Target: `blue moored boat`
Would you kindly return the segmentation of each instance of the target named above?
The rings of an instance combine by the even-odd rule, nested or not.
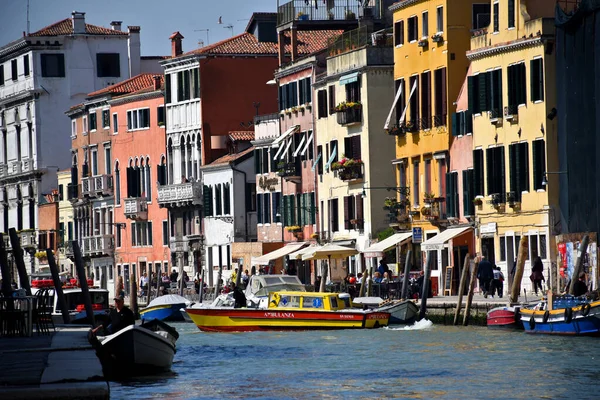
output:
[[[520,312],[523,325],[526,332],[531,333],[563,335],[592,336],[600,336],[600,301],[596,301],[590,302],[586,297],[563,296],[553,298],[552,305],[552,310],[549,310],[546,302],[542,302],[534,308],[522,308]]]
[[[169,295],[160,296],[150,302],[146,308],[140,310],[140,316],[142,320],[148,320],[156,319],[164,321],[183,321],[184,319],[180,309],[187,307],[186,306],[191,302],[184,297],[177,295],[173,295],[169,294]]]

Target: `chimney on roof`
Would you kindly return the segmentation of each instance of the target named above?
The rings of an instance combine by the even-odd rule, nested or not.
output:
[[[129,35],[128,40],[128,47],[129,67],[130,77],[138,76],[141,72],[141,51],[140,32],[141,28],[138,26],[128,26],[128,31]]]
[[[122,21],[111,21],[110,24],[112,28],[112,30],[118,31],[122,31],[121,30]]]
[[[161,77],[158,75],[154,75],[153,78],[153,89],[156,91],[160,89],[161,83]]]
[[[172,44],[172,54],[171,52],[172,57],[176,57],[181,55],[182,53],[182,39],[184,38],[179,31],[172,33],[172,35],[168,38],[171,40]]]
[[[86,32],[85,16],[85,12],[81,12],[73,11],[72,14],[72,19],[73,33],[76,34],[85,34]]]

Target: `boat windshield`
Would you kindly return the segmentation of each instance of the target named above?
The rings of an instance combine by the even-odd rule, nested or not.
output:
[[[246,296],[252,295],[257,297],[266,296],[271,292],[298,291],[306,291],[305,287],[296,276],[280,275],[256,275],[251,277],[248,287],[246,290]]]

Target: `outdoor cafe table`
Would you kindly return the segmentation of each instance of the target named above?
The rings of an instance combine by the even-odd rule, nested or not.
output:
[[[33,326],[33,322],[34,296],[26,296],[24,297],[0,297],[0,336],[32,336]]]

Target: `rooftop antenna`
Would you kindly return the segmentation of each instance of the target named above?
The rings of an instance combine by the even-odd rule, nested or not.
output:
[[[224,28],[229,29],[230,29],[231,33],[231,36],[233,36],[233,25],[231,24],[227,24],[229,25],[224,26]]]
[[[30,3],[29,0],[27,0],[27,10],[26,15],[27,21],[26,30],[28,36],[30,32],[30,24],[29,11],[29,7]]]
[[[204,41],[200,39],[198,39],[198,43],[197,43],[199,48],[200,48],[204,47]]]
[[[202,29],[194,30],[194,32],[203,32],[205,31],[207,36],[206,45],[209,45],[210,44],[209,37],[209,30],[208,28],[206,29]]]

